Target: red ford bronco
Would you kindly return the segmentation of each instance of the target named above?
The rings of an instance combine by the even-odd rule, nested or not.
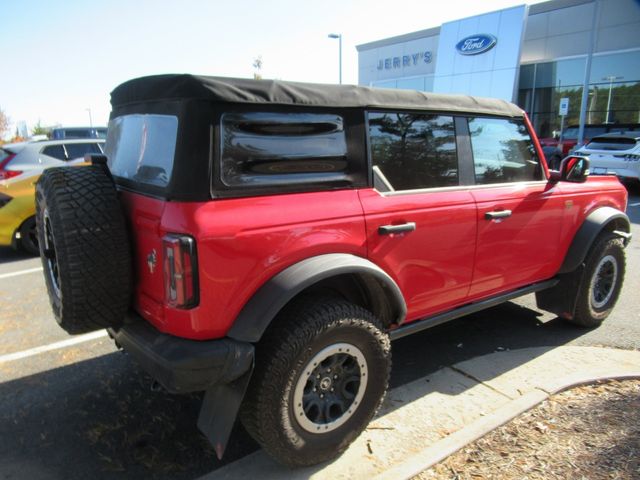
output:
[[[198,424],[221,456],[238,411],[246,430],[278,461],[293,466],[310,465],[332,458],[347,448],[372,419],[386,392],[391,362],[390,341],[535,291],[539,307],[583,327],[596,327],[609,315],[619,295],[625,270],[624,247],[630,239],[626,191],[614,177],[588,177],[588,158],[566,157],[558,171],[549,171],[527,116],[515,105],[497,100],[406,91],[178,75],[162,75],[131,80],[113,90],[106,156],[93,155],[91,167],[46,170],[37,186],[37,227],[46,281],[54,314],[61,327],[73,334],[103,328],[169,392],[205,391]]]

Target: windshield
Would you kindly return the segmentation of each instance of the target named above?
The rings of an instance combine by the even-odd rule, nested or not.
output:
[[[143,184],[164,187],[168,185],[172,173],[177,134],[178,122],[177,117],[168,115],[150,115],[134,114],[122,116],[112,119],[109,123],[105,152],[110,170],[114,176]]]

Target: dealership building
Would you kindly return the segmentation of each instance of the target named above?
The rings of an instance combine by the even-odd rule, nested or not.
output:
[[[640,0],[554,0],[529,6],[523,5],[446,23],[437,27],[358,45],[359,85],[496,97],[515,102],[528,113],[539,135],[546,136],[559,128],[562,120],[568,125],[607,123],[640,123]]]

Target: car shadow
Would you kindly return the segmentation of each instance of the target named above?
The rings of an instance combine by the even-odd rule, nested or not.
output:
[[[0,478],[61,479],[131,479],[150,478],[193,479],[256,450],[257,446],[240,425],[236,425],[224,461],[218,461],[212,448],[195,426],[202,395],[172,395],[165,392],[151,390],[152,380],[126,355],[117,352],[0,384],[0,473]]]
[[[16,250],[10,247],[0,247],[0,264],[2,264],[20,261],[34,259],[38,257],[36,257],[26,253],[19,250]]]
[[[202,395],[174,395],[150,389],[151,380],[126,354],[114,353],[5,382],[0,385],[0,470],[6,478],[48,479],[113,478],[195,479],[256,450],[257,445],[237,422],[223,461],[218,461],[211,447],[195,426]],[[565,344],[587,332],[557,319],[541,322],[542,313],[512,302],[393,342],[393,368],[390,387],[395,388],[434,372],[442,367],[501,350],[542,346],[553,347]]]
[[[394,388],[435,372],[444,366],[448,366],[474,358],[496,352],[537,347],[556,347],[566,344],[591,331],[574,326],[559,318],[512,302],[508,302],[498,306],[398,340],[393,343],[393,367],[390,387]]]
[[[639,191],[634,193],[632,190],[629,190],[628,207],[626,212],[629,217],[630,221],[635,224],[640,224],[640,186],[635,188]]]

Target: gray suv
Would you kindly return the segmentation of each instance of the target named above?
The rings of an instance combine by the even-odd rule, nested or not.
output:
[[[84,154],[102,154],[105,139],[68,139],[66,140],[36,141],[7,144],[0,147],[0,180],[3,180],[16,177],[25,173],[31,173],[35,170],[40,170],[51,167],[70,165],[76,161],[83,161]]]

